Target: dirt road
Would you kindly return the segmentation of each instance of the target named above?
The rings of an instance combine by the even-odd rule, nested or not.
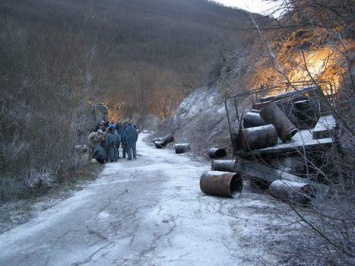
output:
[[[35,218],[28,222],[0,235],[0,265],[169,265],[266,265],[281,265],[283,258],[274,253],[275,247],[287,239],[287,231],[283,230],[283,224],[287,223],[285,210],[279,207],[279,203],[269,195],[253,192],[245,183],[245,189],[239,198],[224,198],[205,195],[200,191],[199,180],[203,172],[210,169],[210,161],[194,160],[186,154],[175,154],[171,149],[157,149],[144,143],[140,136],[137,146],[138,159],[129,161],[122,159],[115,163],[108,163],[98,179],[55,206],[41,213]]]

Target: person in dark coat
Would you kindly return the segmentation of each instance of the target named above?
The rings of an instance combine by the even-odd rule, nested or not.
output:
[[[128,125],[128,123],[126,122],[124,122],[119,133],[121,137],[122,149],[122,157],[125,158],[126,158],[127,150],[127,145],[124,139],[123,138],[124,133]]]
[[[102,146],[98,145],[97,145],[94,150],[93,153],[93,157],[101,164],[105,164],[105,163],[107,160],[107,156],[106,152]]]
[[[119,150],[120,144],[122,148],[122,138],[123,134],[122,129],[123,126],[120,120],[121,119],[118,119],[116,125],[115,124],[115,129],[116,129],[121,138],[121,140],[119,144],[118,145],[118,159],[120,159],[119,154]]]
[[[107,144],[110,160],[112,162],[117,162],[118,157],[118,146],[121,140],[121,138],[117,131],[113,128],[110,128],[107,137]]]
[[[133,154],[133,158],[136,159],[136,142],[138,138],[138,134],[136,129],[133,127],[131,123],[128,123],[128,125],[124,132],[123,136],[123,140],[126,144],[128,159],[129,160],[131,160]]]
[[[115,126],[115,127],[118,133],[122,136],[122,131],[121,133],[122,128],[122,124],[119,118]]]

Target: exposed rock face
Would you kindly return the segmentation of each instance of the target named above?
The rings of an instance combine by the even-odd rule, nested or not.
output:
[[[203,87],[196,90],[187,97],[181,104],[174,119],[173,128],[173,132],[174,136],[178,141],[191,143],[192,150],[199,155],[206,155],[211,147],[221,143],[226,143],[229,141],[228,126],[227,119],[225,113],[224,101],[222,96],[215,86],[210,87]]]
[[[220,77],[216,82],[209,86],[199,88],[190,94],[180,105],[174,118],[173,127],[173,133],[177,141],[186,142],[190,143],[194,153],[200,155],[208,156],[208,150],[212,147],[217,147],[225,149],[230,157],[232,154],[232,150],[225,104],[225,99],[229,96],[241,93],[243,91],[250,89],[247,84],[250,77],[255,71],[256,65],[250,65],[251,58],[255,57],[257,53],[249,54],[248,50],[244,50],[244,52],[240,51],[236,53],[227,60],[225,65],[220,71]],[[238,109],[251,103],[238,98]]]

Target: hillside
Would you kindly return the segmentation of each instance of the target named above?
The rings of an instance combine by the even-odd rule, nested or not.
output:
[[[257,32],[244,30],[250,27],[247,12],[229,9],[205,0],[156,0],[152,1],[140,0],[40,0],[3,0],[0,4],[0,105],[2,110],[0,120],[1,129],[0,140],[2,144],[0,167],[2,201],[16,197],[25,197],[24,188],[33,186],[34,180],[50,179],[57,183],[66,182],[81,164],[74,148],[77,143],[87,143],[88,130],[96,123],[91,116],[91,103],[104,102],[110,109],[110,119],[133,119],[141,129],[152,124],[151,116],[161,122],[175,114],[177,107],[188,94],[202,84],[211,84],[217,80],[226,59],[236,50],[250,45]]]
[[[193,89],[218,77],[219,69],[228,54],[238,47],[247,45],[254,34],[241,34],[236,29],[248,27],[248,15],[245,11],[232,10],[204,0],[181,0],[177,1],[159,0],[152,1],[136,0],[71,1],[67,0],[59,1],[50,0],[40,1],[18,1],[4,0],[0,5],[0,19],[5,36],[4,41],[11,41],[5,37],[10,34],[9,38],[17,38],[32,52],[22,55],[35,57],[31,62],[31,68],[36,62],[35,58],[42,57],[37,69],[43,67],[42,61],[61,70],[66,77],[58,77],[56,83],[79,90],[85,86],[89,101],[103,101],[111,108],[113,118],[132,117],[134,111],[140,123],[144,121],[143,114],[152,113],[164,119],[173,113],[178,103]],[[28,73],[26,83],[37,82],[28,80],[33,73]],[[9,44],[4,43],[5,54]],[[43,70],[42,78],[47,74],[47,70]],[[90,75],[90,80],[85,80],[85,75]],[[75,63],[80,69],[72,69]],[[58,57],[64,60],[58,63]],[[168,98],[165,104],[161,103]],[[70,50],[65,51],[70,46]]]

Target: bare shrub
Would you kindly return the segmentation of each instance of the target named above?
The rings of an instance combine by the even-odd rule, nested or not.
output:
[[[295,255],[295,262],[304,263],[340,265],[350,265],[354,263],[355,257],[354,245],[355,241],[354,227],[355,221],[354,211],[355,199],[353,191],[355,179],[354,172],[354,104],[355,97],[354,76],[354,35],[348,35],[349,26],[354,24],[353,1],[325,1],[321,0],[313,1],[293,0],[295,1],[284,1],[283,6],[287,8],[284,16],[274,26],[278,33],[270,31],[262,37],[267,36],[276,41],[267,41],[266,44],[271,64],[268,76],[273,75],[280,81],[288,82],[303,79],[322,86],[321,82],[325,80],[337,91],[335,95],[327,95],[336,99],[334,105],[330,106],[331,113],[336,119],[336,130],[333,135],[334,145],[329,149],[317,151],[314,155],[303,158],[307,167],[306,178],[320,182],[328,187],[329,193],[324,197],[313,199],[311,208],[303,208],[291,203],[291,207],[296,215],[296,222],[301,224],[308,239],[303,237],[293,243],[295,248],[288,253]],[[270,84],[270,80],[258,80],[258,84]]]

